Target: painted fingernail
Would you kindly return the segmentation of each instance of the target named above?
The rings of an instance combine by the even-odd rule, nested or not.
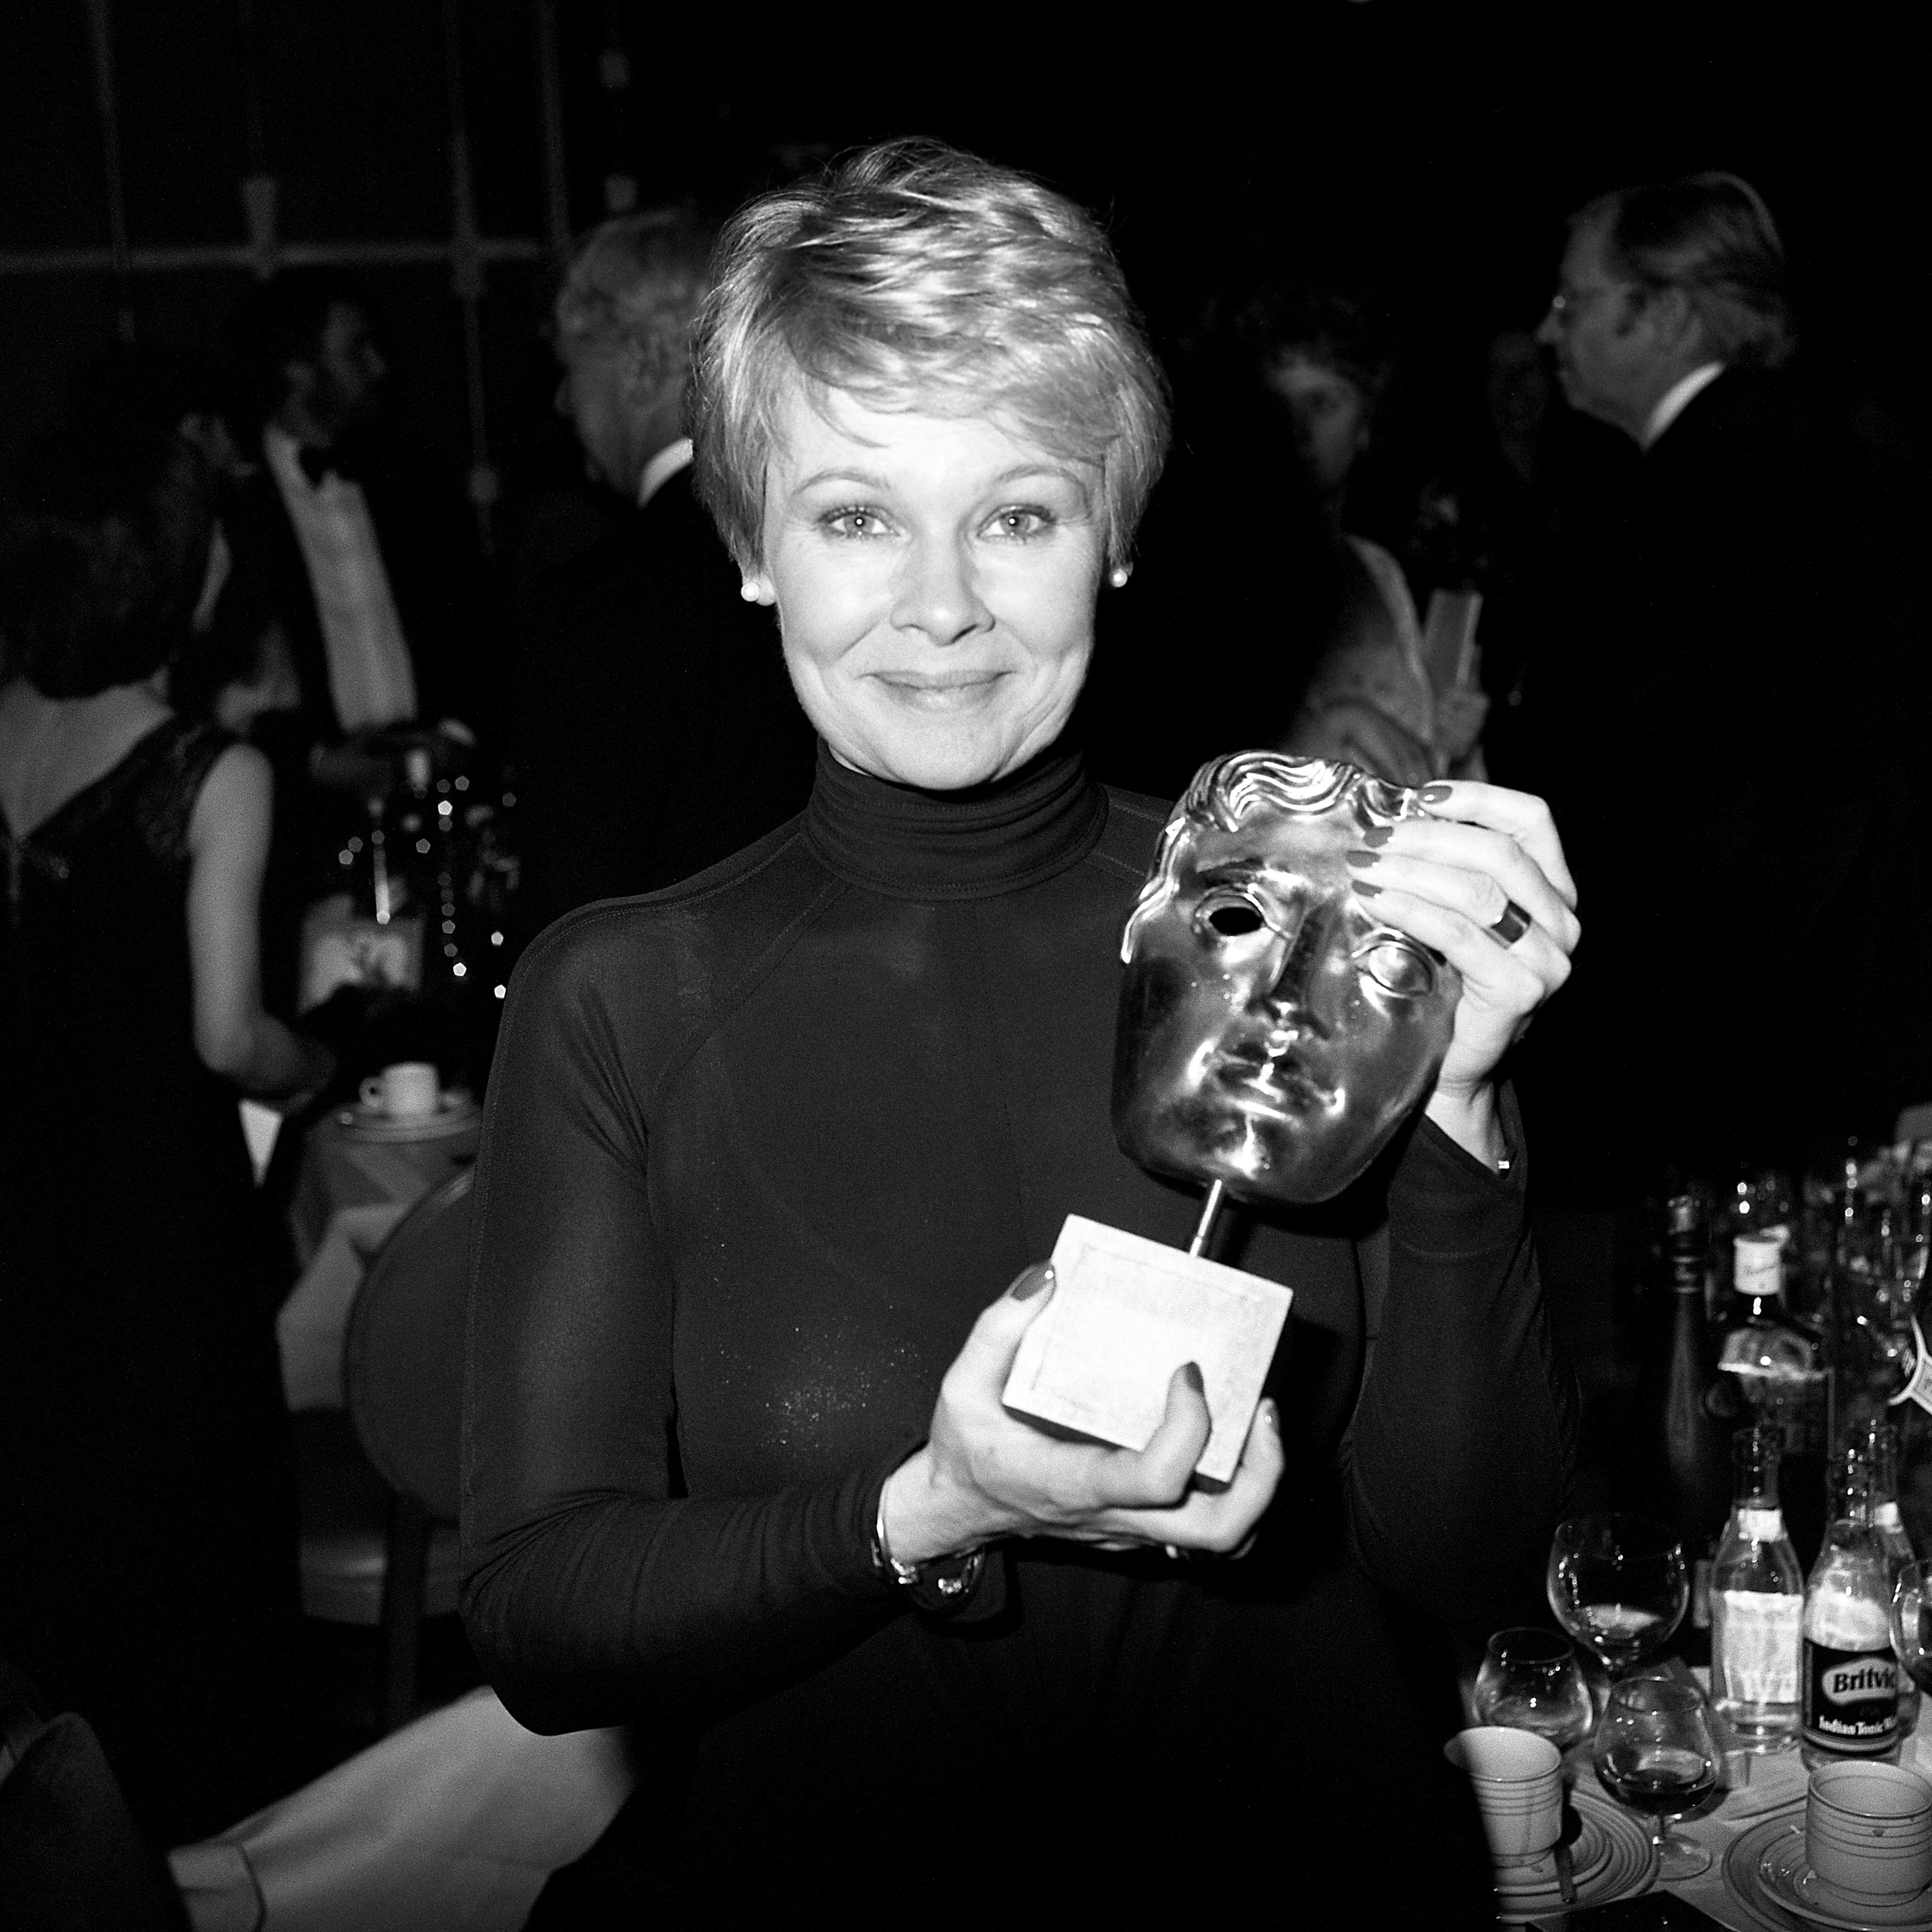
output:
[[[1184,1381],[1196,1394],[1204,1394],[1204,1383],[1202,1372],[1197,1364],[1190,1361],[1184,1365],[1181,1372]]]
[[[1354,883],[1354,890],[1359,896],[1377,896],[1384,890],[1378,886],[1365,880],[1358,880]]]
[[[1424,804],[1436,804],[1446,802],[1451,795],[1451,787],[1446,784],[1436,783],[1423,788],[1418,795]]]
[[[1055,1272],[1051,1263],[1041,1267],[1028,1269],[1016,1279],[1008,1291],[1011,1298],[1020,1301],[1028,1299],[1053,1283]]]
[[[1352,866],[1358,867],[1367,867],[1378,862],[1382,855],[1374,851],[1358,849],[1349,849],[1344,853],[1345,861]]]
[[[1369,848],[1378,849],[1386,845],[1392,836],[1393,827],[1381,826],[1368,832],[1363,836],[1363,844]]]

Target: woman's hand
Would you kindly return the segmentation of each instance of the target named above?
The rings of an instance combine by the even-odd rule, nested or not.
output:
[[[1420,796],[1432,815],[1366,835],[1367,852],[1354,860],[1358,891],[1372,896],[1378,913],[1456,964],[1463,980],[1451,1042],[1426,1111],[1466,1150],[1494,1165],[1503,1152],[1492,1086],[1495,1067],[1538,1006],[1565,982],[1580,933],[1575,888],[1547,806],[1534,796],[1466,780],[1428,785]],[[1512,937],[1520,915],[1529,923]]]
[[[881,1504],[887,1546],[896,1560],[916,1564],[1007,1535],[1051,1535],[1117,1548],[1149,1546],[1233,1553],[1245,1544],[1273,1495],[1284,1463],[1274,1403],[1264,1399],[1250,1426],[1239,1466],[1226,1490],[1212,1494],[1191,1487],[1192,1472],[1211,1429],[1198,1370],[1188,1364],[1171,1378],[1162,1423],[1141,1452],[1060,1441],[1009,1413],[1000,1397],[1022,1336],[1054,1292],[1051,1264],[1029,1268],[981,1316],[944,1378],[926,1444],[888,1479]]]

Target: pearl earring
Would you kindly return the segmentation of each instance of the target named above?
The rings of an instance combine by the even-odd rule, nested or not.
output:
[[[1109,583],[1116,589],[1124,588],[1128,583],[1131,572],[1126,566],[1117,566],[1109,572]]]
[[[747,579],[741,583],[740,595],[742,598],[748,603],[755,603],[759,601],[761,593],[760,586],[754,580]]]

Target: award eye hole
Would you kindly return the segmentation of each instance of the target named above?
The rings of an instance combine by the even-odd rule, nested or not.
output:
[[[1425,996],[1434,989],[1436,974],[1432,961],[1413,944],[1385,939],[1364,947],[1355,956],[1358,968],[1387,992],[1401,997],[1417,998]]]
[[[1240,901],[1219,904],[1204,914],[1204,922],[1222,937],[1232,938],[1246,936],[1259,930],[1264,923],[1261,914],[1252,906]]]

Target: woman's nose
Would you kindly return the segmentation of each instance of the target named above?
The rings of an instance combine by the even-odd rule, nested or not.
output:
[[[978,590],[976,570],[960,544],[944,539],[916,542],[906,559],[896,586],[891,616],[896,628],[920,630],[936,644],[947,645],[988,627],[992,616]]]

